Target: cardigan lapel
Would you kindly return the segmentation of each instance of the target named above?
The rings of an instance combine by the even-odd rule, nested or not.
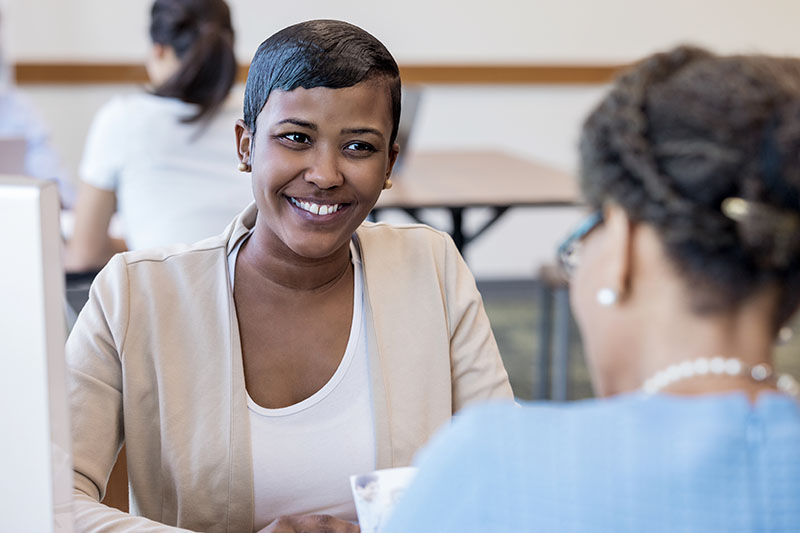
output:
[[[366,315],[367,345],[369,356],[369,370],[373,409],[373,418],[376,447],[376,469],[388,468],[394,466],[394,455],[391,434],[391,413],[382,366],[380,344],[374,323],[372,309],[368,296],[367,288],[365,282],[365,300],[364,311]]]
[[[226,518],[226,531],[231,532],[252,531],[254,511],[253,462],[249,418],[243,362],[237,315],[229,273],[227,255],[235,244],[248,233],[255,220],[255,207],[252,203],[228,229],[228,243],[224,262],[229,311],[229,329],[230,378],[229,385],[230,421],[230,444],[228,514]]]
[[[367,273],[369,262],[365,256],[357,230],[354,240],[359,252],[364,271],[364,312],[367,337],[367,348],[369,359],[369,370],[373,410],[373,419],[376,447],[376,469],[388,468],[394,466],[394,457],[391,433],[391,416],[392,410],[389,405],[389,398],[387,392],[387,386],[383,370],[381,345],[378,332],[375,326],[375,313],[373,303],[370,297],[370,290]]]

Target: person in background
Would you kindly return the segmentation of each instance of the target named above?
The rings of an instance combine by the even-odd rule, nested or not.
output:
[[[571,299],[599,399],[566,405],[486,406],[465,414],[420,455],[419,474],[396,509],[385,532],[552,531],[619,532],[800,531],[800,407],[796,380],[773,372],[772,353],[776,335],[798,309],[800,289],[800,60],[755,56],[720,57],[690,46],[651,56],[621,76],[584,125],[581,144],[581,177],[584,194],[593,212],[561,248],[560,255],[571,276]]]
[[[97,271],[117,252],[176,243],[190,243],[214,235],[252,200],[249,181],[235,170],[237,162],[230,149],[234,142],[233,127],[239,116],[241,101],[228,96],[238,71],[233,48],[234,35],[228,5],[222,0],[156,0],[152,5],[149,31],[152,42],[146,67],[153,88],[148,92],[115,97],[100,109],[91,126],[79,171],[80,181],[73,233],[66,246],[65,265],[68,271]],[[109,236],[109,225],[115,210],[119,215],[124,239]]]
[[[221,235],[190,246],[182,245],[117,254],[98,275],[66,345],[70,384],[75,482],[74,505],[77,530],[168,531],[174,526],[195,531],[356,532],[356,513],[349,482],[350,475],[409,464],[414,454],[453,413],[472,402],[513,396],[475,281],[449,236],[424,225],[397,226],[364,222],[383,189],[387,189],[396,156],[401,87],[398,65],[380,41],[358,27],[340,21],[318,20],[287,27],[261,43],[251,63],[245,92],[244,118],[235,125],[240,170],[251,174],[254,200]],[[132,516],[101,505],[109,473],[123,442],[126,448]]]
[[[6,62],[2,44],[2,13],[0,13],[0,139],[20,139],[25,141],[24,172],[29,177],[57,181],[62,205],[67,208],[71,207],[75,199],[75,192],[67,174],[62,167],[57,153],[51,144],[49,132],[44,121],[31,102],[13,86],[11,68]]]

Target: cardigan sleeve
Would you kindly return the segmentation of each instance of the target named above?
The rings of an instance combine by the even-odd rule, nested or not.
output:
[[[448,324],[450,337],[450,350],[452,381],[452,397],[453,413],[457,412],[467,404],[492,399],[513,399],[513,393],[479,292],[471,272],[449,236],[445,235],[445,276]]]
[[[122,255],[116,255],[97,277],[92,286],[89,299],[79,316],[66,344],[70,401],[74,479],[73,502],[75,531],[110,532],[125,532],[186,531],[164,525],[142,517],[136,517],[101,504],[108,479],[124,440],[122,402],[122,357],[129,315],[129,292],[126,262]]]

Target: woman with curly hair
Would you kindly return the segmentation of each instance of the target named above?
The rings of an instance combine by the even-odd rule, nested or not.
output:
[[[774,338],[795,312],[800,301],[800,61],[759,56],[720,57],[700,49],[683,47],[647,58],[620,77],[584,125],[581,143],[581,184],[592,213],[560,249],[560,256],[571,277],[571,297],[597,394],[603,398],[562,406],[484,407],[463,416],[422,455],[419,475],[399,505],[387,531],[799,531],[800,525],[800,411],[797,383],[790,376],[774,374],[772,356]]]

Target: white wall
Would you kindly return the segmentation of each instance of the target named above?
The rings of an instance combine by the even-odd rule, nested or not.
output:
[[[557,61],[626,61],[679,41],[689,40],[727,51],[756,49],[773,53],[795,54],[800,52],[800,37],[795,27],[800,19],[800,3],[795,0],[464,0],[416,0],[364,2],[360,0],[309,0],[289,3],[272,0],[229,0],[234,14],[240,59],[246,62],[262,39],[288,24],[312,18],[339,18],[359,24],[383,40],[401,62]],[[6,0],[10,51],[19,60],[83,59],[88,60],[140,60],[146,48],[145,35],[150,0]]]
[[[385,42],[400,63],[579,63],[626,62],[677,43],[689,41],[709,46],[720,52],[759,52],[800,55],[800,35],[795,26],[800,17],[800,2],[793,0],[639,0],[463,0],[383,2],[312,0],[289,4],[270,0],[229,0],[234,14],[239,61],[247,61],[262,39],[284,26],[308,18],[341,18],[363,26]],[[602,95],[604,86],[435,86],[427,89],[411,144],[413,149],[492,147],[574,171],[576,166],[575,145],[582,118]],[[10,55],[20,61],[138,61],[145,55],[147,16],[150,0],[10,0],[5,11],[6,42]],[[516,208],[472,246],[466,258],[479,277],[527,276],[542,262],[551,259],[555,243],[578,217],[574,210],[535,211]],[[71,171],[76,170],[84,137],[94,111],[115,92],[139,89],[129,86],[51,87],[26,86],[22,89],[32,97],[52,126],[55,141]]]

